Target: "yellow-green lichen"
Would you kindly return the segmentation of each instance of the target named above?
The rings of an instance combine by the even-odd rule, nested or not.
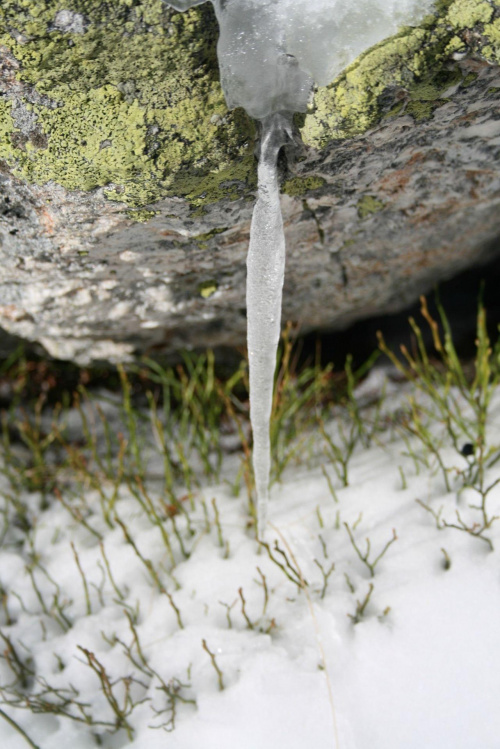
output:
[[[483,48],[483,53],[500,64],[500,18],[496,18],[493,22],[485,27],[484,35],[490,44]]]
[[[7,161],[17,175],[39,184],[52,180],[67,188],[84,190],[108,186],[107,197],[140,207],[168,195],[184,196],[194,204],[211,203],[228,193],[224,185],[230,184],[230,195],[236,198],[253,190],[255,183],[253,149],[254,127],[242,111],[228,113],[219,82],[216,55],[217,26],[211,6],[201,6],[181,15],[157,0],[3,0],[0,9],[0,42],[17,63],[16,80],[25,87],[24,105],[30,99],[38,130],[44,135],[43,150],[21,140],[15,121],[1,116],[6,137],[0,141],[0,157]],[[79,14],[82,33],[69,32],[55,26],[57,13],[63,10]]]
[[[325,180],[318,176],[313,175],[306,177],[295,177],[285,181],[282,186],[282,192],[287,194],[292,197],[296,197],[304,195],[313,190],[320,188],[325,184]]]
[[[181,15],[159,0],[0,0],[0,47],[7,51],[12,82],[8,91],[0,96],[0,156],[19,177],[38,183],[53,181],[69,189],[87,190],[103,186],[108,198],[125,202],[129,207],[141,207],[167,196],[184,197],[202,213],[204,207],[222,198],[251,198],[256,181],[253,145],[256,129],[242,110],[227,111],[219,81],[216,54],[217,26],[211,4],[204,4]],[[437,0],[435,13],[425,18],[419,28],[403,28],[400,33],[367,51],[330,86],[316,90],[313,110],[299,122],[304,143],[318,148],[330,141],[363,133],[383,117],[405,112],[417,119],[431,117],[435,108],[444,102],[445,91],[458,73],[451,62],[454,51],[471,50],[492,62],[500,62],[500,0]],[[65,27],[56,20],[61,10],[78,15],[78,23]],[[400,89],[406,98],[381,105],[389,88]],[[30,133],[19,121],[19,104],[36,124]],[[316,189],[316,185],[284,185],[287,191]]]
[[[383,210],[385,206],[383,202],[372,195],[364,195],[357,203],[357,212],[360,219],[362,220],[366,218],[371,215],[375,214]]]
[[[137,209],[135,210],[125,211],[128,218],[137,223],[146,223],[160,213],[159,211],[143,209]]]
[[[490,3],[485,0],[461,0],[455,0],[448,9],[447,20],[456,28],[471,28],[479,23],[488,23],[492,17],[493,9]]]
[[[7,141],[10,136],[12,128],[12,118],[11,113],[12,107],[12,103],[0,97],[0,158],[2,158],[1,144]]]
[[[127,103],[115,87],[109,84],[96,89],[90,89],[88,93],[76,93],[71,96],[71,104],[79,116],[68,117],[67,105],[53,110],[43,107],[38,108],[38,123],[47,137],[47,147],[41,151],[26,143],[26,150],[20,158],[19,172],[31,182],[44,183],[53,180],[72,190],[77,189],[88,190],[110,183],[124,183],[135,176],[139,179],[146,143],[145,110],[135,101]]]
[[[312,111],[306,116],[301,132],[304,142],[319,149],[332,139],[343,139],[363,133],[385,115],[381,107],[381,98],[390,87],[398,88],[407,94],[405,103],[395,102],[388,116],[404,111],[419,119],[429,117],[435,108],[444,102],[441,95],[453,82],[453,78],[461,75],[458,70],[448,70],[454,52],[470,49],[493,62],[498,61],[500,45],[500,18],[489,22],[500,7],[498,0],[454,0],[441,0],[434,15],[428,16],[418,28],[405,28],[397,35],[380,43],[366,52],[329,86],[316,90]],[[479,32],[473,36],[467,36],[466,30],[477,27]]]
[[[218,288],[218,283],[214,280],[210,280],[202,283],[198,286],[198,291],[201,296],[206,299],[212,296],[216,292]]]
[[[301,131],[303,140],[309,145],[320,147],[333,137],[341,139],[365,132],[376,121],[379,111],[378,97],[382,94],[388,84],[410,85],[426,65],[421,52],[426,43],[427,32],[423,29],[414,29],[401,33],[396,37],[377,46],[363,55],[329,87],[319,89],[314,96],[314,111],[306,117],[304,125]],[[403,59],[405,64],[401,66]]]

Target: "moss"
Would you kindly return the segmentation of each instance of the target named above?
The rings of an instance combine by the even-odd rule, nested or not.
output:
[[[426,101],[435,102],[446,90],[462,81],[463,76],[459,69],[455,68],[451,70],[438,70],[422,82],[418,82],[409,87],[409,92],[411,99],[419,101]]]
[[[201,296],[206,299],[213,295],[217,291],[218,287],[217,281],[213,280],[209,280],[202,283],[198,286],[198,291]]]
[[[228,227],[221,227],[219,228],[215,228],[208,232],[193,236],[192,238],[197,244],[200,250],[209,248],[208,241],[219,234],[227,230]]]
[[[475,80],[477,80],[478,76],[475,72],[470,72],[463,80],[461,85],[464,87],[467,87],[473,84]]]
[[[301,177],[295,177],[285,181],[282,186],[282,192],[292,197],[302,196],[313,190],[320,188],[325,184],[325,180],[318,176]]]
[[[360,219],[364,219],[371,215],[375,214],[383,210],[385,206],[385,204],[374,196],[370,195],[365,195],[357,202],[357,209],[358,215]]]
[[[217,235],[226,231],[228,227],[221,227],[219,228],[215,228],[208,232],[197,235],[191,238],[195,241],[200,242],[205,242]]]
[[[239,154],[234,160],[226,159],[208,173],[195,165],[190,169],[181,169],[172,177],[171,190],[174,195],[187,198],[193,206],[201,207],[227,197],[232,200],[248,196],[249,191],[253,194],[257,185],[257,175],[255,167],[255,159],[252,148],[244,145]],[[251,122],[248,129],[252,140],[255,136],[255,126]]]
[[[211,5],[201,6],[181,15],[158,0],[36,0],[3,0],[0,9],[0,41],[20,64],[15,78],[25,89],[24,102],[30,101],[37,126],[46,139],[46,148],[37,150],[29,142],[22,148],[16,146],[17,127],[2,114],[2,126],[9,137],[0,140],[0,157],[7,161],[17,175],[38,184],[52,180],[69,189],[87,190],[108,185],[107,197],[139,207],[169,195],[182,195],[195,204],[211,203],[228,193],[224,186],[230,181],[232,197],[249,194],[255,184],[253,149],[254,127],[242,110],[228,113],[218,79],[216,52],[217,27]],[[66,32],[53,26],[58,11],[64,9],[82,15],[84,33]]]
[[[456,0],[452,2],[441,0],[437,5],[436,13],[426,18],[419,28],[406,28],[396,35],[375,46],[366,52],[329,86],[316,91],[312,109],[308,114],[301,129],[302,138],[307,145],[320,148],[333,139],[344,139],[364,133],[384,116],[393,116],[403,110],[419,119],[430,117],[435,108],[444,102],[441,98],[444,89],[452,83],[440,80],[444,74],[454,76],[461,75],[451,59],[453,52],[468,49],[492,62],[499,62],[500,42],[500,18],[490,22],[495,8],[500,8],[499,0]],[[395,101],[388,114],[383,111],[382,102],[386,93],[392,89],[401,89],[409,93],[409,109]],[[462,32],[477,27],[477,34],[469,35]]]
[[[404,102],[400,102],[392,107],[383,117],[383,119],[388,119],[392,117],[395,117],[401,113],[405,106]]]
[[[439,70],[429,76],[424,80],[416,83],[408,88],[408,101],[404,109],[404,113],[412,115],[417,122],[431,117],[435,109],[441,106],[449,100],[443,97],[443,93],[452,87],[459,83],[463,83],[463,75],[459,68],[455,68],[451,70]]]
[[[437,105],[432,102],[428,101],[415,101],[409,103],[405,110],[405,113],[410,114],[416,122],[418,122],[429,119],[432,115]]]

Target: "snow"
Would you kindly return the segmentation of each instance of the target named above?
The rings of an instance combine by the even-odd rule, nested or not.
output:
[[[110,721],[110,711],[94,673],[87,667],[80,646],[95,654],[113,678],[136,677],[135,699],[143,700],[128,717],[135,736],[130,744],[123,732],[111,737],[101,728],[103,747],[203,749],[299,749],[311,745],[321,749],[471,749],[497,749],[500,730],[500,650],[497,645],[500,598],[498,563],[500,522],[489,531],[495,548],[454,528],[438,530],[433,520],[414,500],[421,499],[452,520],[456,506],[465,512],[465,496],[446,492],[441,474],[432,467],[416,474],[406,446],[387,428],[369,448],[357,446],[350,465],[351,485],[342,488],[329,463],[323,464],[335,486],[338,503],[332,498],[318,459],[290,468],[282,484],[273,485],[267,542],[272,551],[276,540],[298,574],[299,585],[289,580],[256,542],[241,497],[232,496],[227,484],[199,488],[191,515],[194,537],[179,517],[178,527],[191,554],[185,559],[175,546],[176,566],[170,567],[159,529],[153,526],[126,486],[122,487],[115,507],[141,553],[152,561],[181,614],[183,629],[166,597],[160,593],[118,526],[108,529],[100,516],[98,492],[86,491],[90,523],[100,532],[119,598],[104,570],[98,539],[74,521],[61,504],[53,501],[42,511],[36,494],[22,496],[32,509],[34,550],[47,574],[34,567],[38,587],[50,606],[56,583],[71,626],[64,629],[43,612],[26,568],[30,548],[19,544],[14,526],[0,549],[0,583],[6,592],[11,623],[0,612],[0,629],[24,656],[31,652],[37,674],[61,689],[73,684],[96,718]],[[36,715],[1,705],[42,749],[70,746],[86,749],[96,746],[88,727],[57,716]],[[123,646],[134,642],[125,612],[135,612],[137,632],[145,658],[166,683],[175,678],[187,685],[183,695],[197,704],[179,704],[175,731],[153,730],[163,721],[151,710],[166,707],[157,679],[145,676],[127,656]],[[374,558],[397,532],[397,537],[376,566],[374,578],[356,554],[343,523],[348,523],[361,550],[369,537]],[[25,749],[25,740],[0,718],[1,749]],[[491,412],[489,444],[500,444],[500,398],[497,394]],[[73,542],[90,589],[90,614],[71,546]],[[363,602],[371,584],[374,590],[362,616],[354,624],[357,602]],[[206,642],[223,675],[223,691],[202,641]],[[491,492],[491,514],[500,512],[500,485]],[[390,409],[400,407],[402,386],[392,386]],[[210,507],[216,498],[223,541],[222,546]],[[0,684],[13,677],[4,660],[0,658]],[[450,452],[447,463],[463,469],[466,460]],[[226,476],[234,475],[236,456],[227,456]],[[318,561],[326,572],[334,565],[325,591]],[[202,510],[203,499],[209,509],[209,528]],[[402,489],[400,465],[404,471],[408,488]],[[500,475],[499,465],[490,468],[492,479]],[[266,578],[268,600],[266,605],[261,574]],[[446,570],[444,548],[452,563]],[[239,590],[245,598],[245,620]],[[4,480],[2,494],[11,491]]]

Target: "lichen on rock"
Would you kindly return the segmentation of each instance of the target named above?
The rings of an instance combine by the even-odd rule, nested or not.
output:
[[[304,195],[313,190],[315,190],[321,187],[325,184],[325,180],[321,177],[313,175],[308,177],[296,177],[286,180],[282,185],[282,192],[292,197],[296,197]]]
[[[254,126],[241,111],[228,113],[219,83],[215,48],[218,28],[209,4],[180,15],[157,0],[20,0],[3,0],[0,9],[0,47],[12,62],[10,78],[5,76],[0,91],[0,124],[1,130],[0,155],[19,177],[38,184],[54,181],[70,190],[88,190],[109,185],[108,197],[139,207],[171,195],[185,197],[194,204],[218,200],[224,191],[220,183],[231,183],[231,194],[238,196],[254,188],[253,146]],[[17,137],[19,130],[12,118],[10,102],[21,100],[45,138],[37,145]]]
[[[311,109],[300,130],[304,144],[320,149],[333,139],[343,139],[361,134],[371,127],[392,109],[392,114],[400,114],[406,111],[417,119],[428,117],[439,104],[444,104],[443,94],[456,80],[457,72],[453,65],[454,57],[473,52],[491,63],[499,62],[500,44],[500,5],[497,0],[440,0],[436,4],[436,12],[426,17],[420,27],[402,29],[399,34],[384,41],[367,51],[329,86],[316,91]]]
[[[486,0],[453,0],[448,10],[446,18],[456,29],[471,28],[480,23],[488,23],[491,19],[493,12],[492,4]]]
[[[3,0],[0,9],[0,62],[3,50],[10,62],[0,90],[0,156],[18,176],[37,185],[53,181],[72,191],[107,187],[106,196],[139,208],[169,196],[185,197],[194,206],[209,205],[223,198],[235,199],[252,193],[255,188],[254,125],[240,109],[228,113],[219,82],[216,54],[217,24],[209,2],[182,14],[155,0]],[[436,13],[428,16],[419,28],[408,28],[365,53],[329,87],[317,89],[312,107],[300,131],[305,144],[319,149],[332,139],[342,139],[363,133],[384,115],[408,112],[418,120],[431,116],[453,78],[453,72],[446,69],[452,55],[462,49],[475,51],[491,61],[498,61],[500,42],[499,6],[497,0],[439,0]],[[20,102],[35,124],[30,137],[19,131],[10,104]]]
[[[217,27],[210,3],[180,15],[159,0],[0,0],[0,326],[14,335],[42,343],[51,355],[81,362],[124,360],[142,352],[171,353],[182,347],[240,345],[245,341],[245,259],[255,186],[255,126],[240,108],[228,113],[220,86],[216,55]],[[365,53],[328,87],[316,89],[310,110],[293,118],[303,141],[287,146],[280,164],[287,251],[284,318],[301,323],[302,331],[344,327],[354,320],[398,309],[442,279],[493,254],[500,233],[498,197],[500,78],[500,0],[440,0],[418,28],[407,28]]]
[[[372,195],[365,195],[357,201],[357,212],[360,219],[364,219],[371,215],[375,214],[383,210],[385,206],[384,202],[378,199]]]

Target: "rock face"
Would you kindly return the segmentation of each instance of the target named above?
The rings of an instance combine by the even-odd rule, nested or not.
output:
[[[227,112],[219,85],[215,49],[217,30],[210,4],[179,15],[158,0],[1,0],[0,19],[0,326],[10,334],[41,343],[52,356],[81,362],[125,360],[139,353],[169,353],[181,347],[237,345],[245,341],[245,260],[255,185],[256,127],[241,110]],[[399,309],[436,283],[500,250],[500,5],[488,0],[456,0],[438,3],[438,10],[417,29],[407,29],[365,54],[329,87],[316,90],[310,113],[296,118],[297,142],[285,149],[281,161],[284,217],[288,250],[283,317],[301,323],[302,330],[338,328],[372,314]]]

